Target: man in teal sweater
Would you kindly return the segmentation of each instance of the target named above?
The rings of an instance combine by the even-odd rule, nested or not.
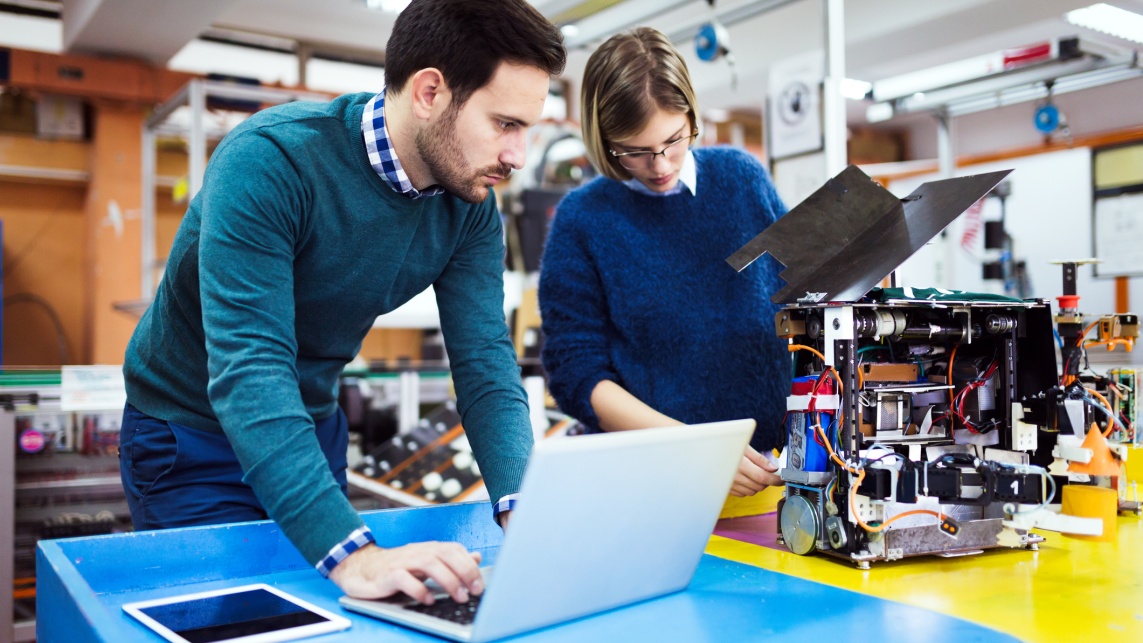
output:
[[[401,591],[428,603],[433,599],[421,580],[433,577],[459,602],[482,591],[477,556],[455,543],[421,543],[381,549],[346,498],[346,425],[337,405],[337,375],[358,350],[375,317],[393,310],[429,286],[434,286],[463,422],[502,525],[512,505],[532,443],[527,407],[502,310],[503,233],[491,186],[523,164],[525,129],[539,119],[551,77],[561,72],[566,58],[558,30],[524,0],[416,0],[398,16],[386,49],[386,89],[379,94],[344,95],[327,104],[297,103],[261,111],[233,130],[212,154],[200,193],[193,199],[177,234],[155,301],[141,320],[128,347],[124,367],[128,397],[121,434],[121,473],[137,530],[272,518],[310,563],[352,596],[375,599]]]

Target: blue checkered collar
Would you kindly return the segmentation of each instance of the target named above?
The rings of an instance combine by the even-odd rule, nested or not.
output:
[[[364,107],[361,126],[366,148],[371,165],[384,182],[395,191],[412,199],[433,196],[443,193],[444,189],[438,186],[432,186],[420,191],[413,187],[392,146],[384,120],[384,89],[372,99]]]

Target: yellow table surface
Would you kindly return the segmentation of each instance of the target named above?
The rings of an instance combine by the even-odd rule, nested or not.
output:
[[[1143,519],[1134,515],[1119,516],[1116,542],[1089,542],[1046,531],[1038,532],[1046,538],[1038,550],[995,549],[971,556],[948,559],[930,556],[873,564],[871,570],[861,571],[854,564],[824,555],[799,556],[791,553],[713,535],[706,553],[731,560],[857,592],[928,609],[990,627],[1031,642],[1143,642]],[[732,499],[723,510],[724,518],[768,512],[774,509],[781,490],[772,489],[753,499]],[[1135,478],[1143,461],[1143,450],[1135,449],[1129,457],[1130,478]]]

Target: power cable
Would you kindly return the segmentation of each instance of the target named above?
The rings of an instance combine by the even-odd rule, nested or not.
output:
[[[29,303],[43,308],[50,318],[54,326],[56,332],[61,366],[69,363],[67,342],[62,323],[53,306],[44,298],[31,293],[17,293],[3,298],[1,307],[5,309],[14,304]]]

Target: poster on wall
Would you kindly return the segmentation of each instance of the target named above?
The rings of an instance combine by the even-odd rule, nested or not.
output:
[[[1143,193],[1133,193],[1116,196],[1096,198],[1094,210],[1094,255],[1101,262],[1095,265],[1096,277],[1143,276],[1143,228]]]
[[[825,171],[826,165],[823,151],[773,162],[772,175],[776,191],[788,208],[792,208],[811,195],[830,178]]]
[[[822,83],[824,72],[824,54],[820,51],[815,51],[778,62],[771,67],[768,86],[769,120],[768,146],[771,158],[775,160],[821,150],[823,146],[821,99]]]

